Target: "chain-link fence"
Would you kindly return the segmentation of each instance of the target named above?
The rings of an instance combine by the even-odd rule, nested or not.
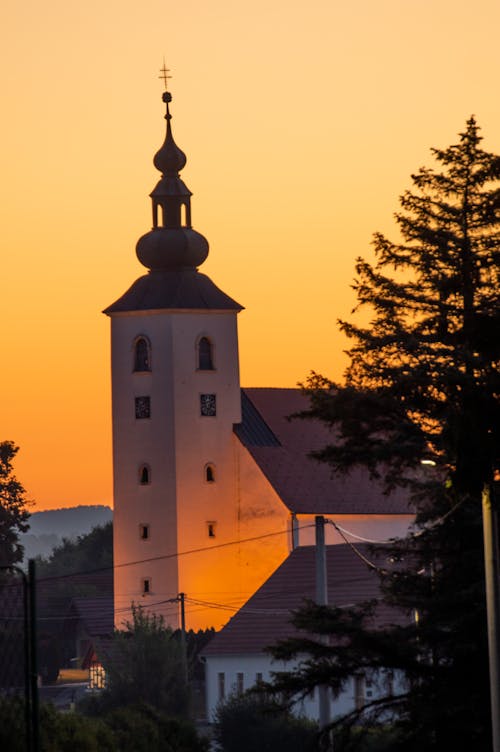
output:
[[[30,577],[17,567],[0,567],[0,749],[7,751],[24,752],[35,752],[36,748],[37,726],[35,714],[37,710],[36,693],[36,682],[34,692],[32,683],[34,672],[32,643],[30,625],[30,604],[33,600],[30,596]]]

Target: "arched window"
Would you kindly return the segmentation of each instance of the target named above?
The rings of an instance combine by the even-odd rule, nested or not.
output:
[[[213,362],[212,342],[206,337],[201,337],[198,344],[198,366],[199,370],[214,370]]]
[[[207,464],[205,467],[205,478],[206,482],[211,483],[215,482],[215,466],[212,464]]]
[[[139,483],[142,485],[149,485],[151,482],[151,473],[150,468],[146,463],[139,468]]]
[[[151,371],[150,348],[148,340],[144,337],[141,337],[136,340],[134,348],[134,372],[147,372]]]

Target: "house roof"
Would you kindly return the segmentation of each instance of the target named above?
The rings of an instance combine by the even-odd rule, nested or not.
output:
[[[262,654],[266,648],[280,640],[297,635],[297,630],[290,624],[291,612],[303,605],[305,599],[315,600],[315,546],[297,547],[283,563],[203,650],[202,654],[206,657],[241,654]],[[357,545],[355,551],[349,544],[326,546],[328,603],[339,607],[352,605],[380,597],[378,572],[371,568],[357,555],[356,550],[368,560],[386,568],[393,566],[381,554],[377,557],[366,544]],[[381,602],[374,613],[372,625],[378,627],[391,624],[405,623],[408,618]]]
[[[325,424],[317,420],[287,419],[291,415],[308,408],[307,399],[299,389],[271,388],[247,388],[242,391],[242,423],[235,426],[234,431],[241,442],[247,449],[286,506],[295,514],[412,514],[407,493],[400,489],[388,494],[384,493],[382,484],[371,479],[367,470],[363,468],[356,468],[345,475],[333,475],[330,467],[309,457],[310,450],[321,449],[334,441],[334,435]]]
[[[72,611],[76,612],[75,614],[85,625],[88,634],[94,637],[101,636],[108,636],[113,634],[114,627],[113,610],[113,595],[105,595],[96,597],[76,597],[72,599]]]

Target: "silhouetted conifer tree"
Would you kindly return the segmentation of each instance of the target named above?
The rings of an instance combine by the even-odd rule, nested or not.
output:
[[[457,144],[443,150],[433,149],[437,169],[422,168],[412,179],[414,187],[400,198],[401,210],[395,215],[401,241],[393,243],[381,234],[374,236],[375,264],[358,258],[356,288],[359,308],[368,308],[373,316],[366,327],[340,321],[341,328],[352,341],[344,384],[337,384],[313,372],[305,387],[312,404],[303,417],[320,419],[331,427],[335,441],[314,456],[330,464],[334,472],[344,473],[359,465],[368,467],[373,477],[383,479],[387,489],[406,487],[416,518],[414,533],[382,550],[385,560],[398,561],[398,567],[379,566],[384,601],[407,616],[407,623],[382,630],[373,629],[373,606],[347,610],[310,605],[296,615],[295,624],[305,631],[332,635],[330,646],[302,639],[284,642],[273,651],[278,658],[309,655],[297,673],[277,677],[276,686],[290,693],[306,690],[322,682],[337,690],[354,674],[383,678],[383,667],[406,679],[395,694],[386,693],[338,725],[346,729],[352,721],[385,724],[391,717],[394,723],[386,750],[491,749],[481,503],[483,487],[488,485],[497,506],[500,459],[500,157],[481,150],[476,120],[471,116]],[[339,738],[337,749],[350,747]]]

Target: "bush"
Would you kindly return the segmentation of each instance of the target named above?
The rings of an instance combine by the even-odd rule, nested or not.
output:
[[[174,718],[170,718],[157,709],[147,705],[143,704],[114,710],[105,717],[105,722],[113,731],[120,752],[182,752],[208,752],[208,743],[204,740],[199,738],[193,725],[189,722]]]
[[[119,752],[112,732],[104,722],[98,719],[91,719],[76,713],[59,712],[52,704],[43,704],[40,708],[40,746],[41,752]]]
[[[12,752],[23,752],[26,748],[25,723],[25,705],[23,697],[0,697],[0,749]]]
[[[307,719],[296,717],[264,694],[247,693],[239,696],[232,696],[218,707],[216,715],[215,739],[224,752],[311,752],[317,747],[318,733],[317,725]]]
[[[169,627],[165,626],[163,617],[145,612],[139,607],[132,607],[133,620],[127,624],[125,630],[116,631],[110,645],[101,651],[101,655],[107,678],[107,688],[101,695],[98,703],[102,712],[144,703],[155,707],[171,716],[180,717],[189,717],[189,691],[184,679],[185,669],[182,645]]]
[[[40,752],[208,752],[208,741],[199,738],[193,725],[187,721],[170,718],[156,709],[146,705],[131,706],[113,710],[100,718],[86,716],[80,713],[58,711],[53,705],[44,703],[40,707],[39,719],[40,741]],[[26,752],[25,726],[25,706],[22,698],[0,698],[0,749],[10,752]]]

